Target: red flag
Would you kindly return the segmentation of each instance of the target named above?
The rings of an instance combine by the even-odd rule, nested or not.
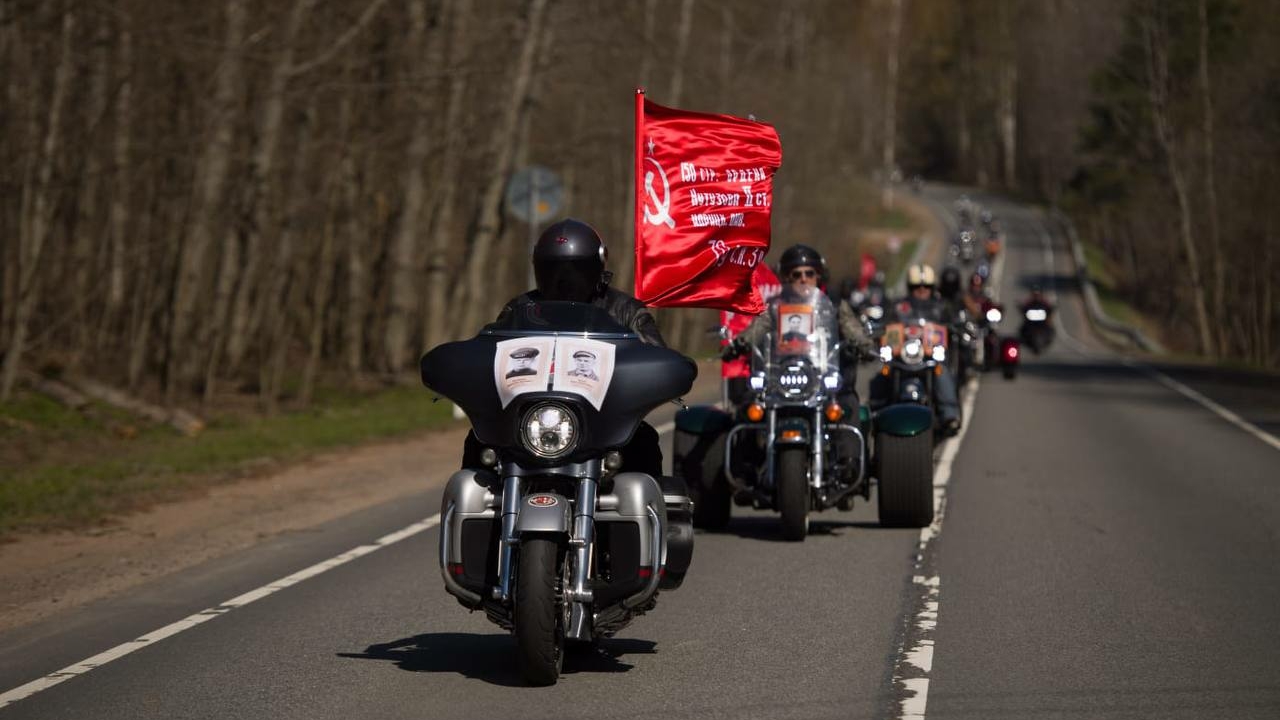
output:
[[[763,261],[756,265],[752,278],[752,283],[756,292],[760,295],[762,301],[766,302],[781,292],[781,282],[772,269]],[[735,337],[749,326],[756,316],[730,311],[721,311],[721,323],[728,329],[730,338]],[[743,356],[722,363],[722,377],[729,378],[750,377],[750,357]]]
[[[769,248],[773,174],[781,163],[781,144],[772,125],[730,116],[671,109],[649,102],[639,90],[636,96],[635,290],[637,298],[651,306],[709,307],[757,315],[765,306],[751,282],[753,270],[762,263]]]

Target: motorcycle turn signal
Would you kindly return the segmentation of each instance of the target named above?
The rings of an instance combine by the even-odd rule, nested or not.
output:
[[[844,409],[837,403],[834,403],[827,405],[824,411],[825,418],[830,422],[835,423],[840,421],[844,415]]]
[[[760,422],[764,417],[764,407],[757,403],[753,403],[747,407],[746,414],[749,420],[753,422]]]

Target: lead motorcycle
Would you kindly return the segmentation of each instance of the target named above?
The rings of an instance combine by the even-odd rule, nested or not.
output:
[[[788,288],[770,306],[777,330],[754,348],[749,402],[736,414],[712,407],[696,407],[677,413],[673,469],[687,480],[695,498],[698,524],[713,530],[723,526],[730,518],[730,500],[779,511],[783,539],[797,542],[807,536],[810,512],[836,507],[849,511],[855,495],[869,496],[870,482],[866,472],[865,425],[859,407],[845,407],[837,400],[843,384],[839,363],[841,346],[834,305],[817,289],[804,293]]]
[[[521,673],[530,684],[550,685],[558,679],[568,641],[590,642],[611,635],[655,606],[658,590],[678,588],[690,563],[693,546],[691,503],[681,481],[622,470],[621,451],[649,411],[688,392],[697,373],[695,363],[675,351],[646,344],[601,309],[582,303],[542,302],[522,305],[469,340],[438,345],[421,359],[423,384],[463,408],[481,445],[482,467],[462,470],[451,476],[442,499],[439,562],[446,590],[469,610],[482,610],[491,621],[514,634]]]

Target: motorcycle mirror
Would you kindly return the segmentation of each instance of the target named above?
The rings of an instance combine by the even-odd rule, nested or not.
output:
[[[673,399],[669,402],[678,406],[683,410],[688,410],[689,406],[685,403],[682,397],[677,398]]]

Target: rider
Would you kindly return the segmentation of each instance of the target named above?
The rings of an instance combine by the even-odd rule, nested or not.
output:
[[[901,321],[914,316],[932,322],[950,326],[953,319],[944,302],[936,293],[936,280],[933,268],[925,263],[909,266],[907,276],[908,297],[895,304],[894,309]],[[960,411],[955,382],[949,370],[944,365],[934,381],[935,402],[943,430],[948,434],[955,434],[961,427]],[[870,391],[874,407],[886,404],[891,390],[889,378],[877,374],[871,381]]]
[[[839,332],[842,340],[840,370],[843,381],[838,398],[842,405],[855,409],[858,404],[855,387],[857,362],[864,357],[874,357],[875,347],[852,306],[842,298],[838,309]],[[781,279],[790,285],[791,290],[805,296],[818,290],[825,281],[827,273],[825,259],[818,251],[807,245],[797,244],[785,249],[780,260]],[[776,319],[773,312],[764,312],[722,350],[722,358],[731,359],[764,341],[765,336],[775,331]],[[780,295],[774,302],[783,302]]]
[[[666,347],[653,316],[644,305],[632,296],[608,285],[613,274],[604,269],[608,253],[599,234],[587,223],[568,217],[547,227],[540,235],[533,250],[532,261],[537,288],[511,299],[499,314],[498,321],[502,321],[519,306],[544,301],[565,301],[589,303],[604,310],[615,320],[637,334],[644,343]],[[622,450],[623,464],[622,471],[644,472],[658,479],[662,474],[662,457],[658,433],[648,422],[641,422],[632,439]],[[471,431],[465,440],[462,467],[479,467],[483,447]]]

